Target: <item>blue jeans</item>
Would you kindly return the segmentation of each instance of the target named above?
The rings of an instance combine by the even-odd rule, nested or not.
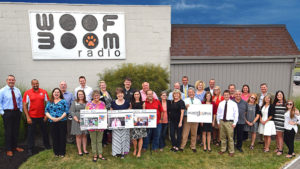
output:
[[[166,144],[165,145],[165,140],[168,127],[168,123],[164,123],[163,122],[160,136],[159,143],[159,147],[160,149],[164,148]]]
[[[142,148],[145,149],[149,148],[148,147],[149,142],[152,141],[152,150],[154,150],[158,149],[159,145],[159,140],[162,127],[162,124],[157,124],[157,127],[155,128],[149,128],[147,131],[147,137],[143,138],[143,144]]]

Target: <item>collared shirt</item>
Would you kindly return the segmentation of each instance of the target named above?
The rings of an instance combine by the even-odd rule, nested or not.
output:
[[[163,112],[163,109],[160,101],[156,99],[153,99],[151,103],[147,100],[145,102],[145,109],[156,109],[157,113],[157,124],[159,124],[159,122],[161,119],[161,112]]]
[[[188,97],[188,85],[184,86],[183,84],[182,86],[183,92],[185,97]]]
[[[168,100],[173,100],[173,92],[170,92],[168,98]],[[183,94],[181,91],[181,99],[184,100],[185,98],[184,92]]]
[[[124,98],[127,102],[131,102],[131,100],[133,96],[135,90],[131,88],[128,90],[125,89],[127,88],[123,88],[124,92]]]
[[[146,101],[147,95],[146,97],[146,93],[142,90],[140,90],[141,95],[142,97],[142,101]],[[158,100],[158,98],[155,92],[153,90],[153,98]]]
[[[32,89],[27,90],[24,94],[23,98],[23,102],[24,104],[28,104],[28,111],[29,117],[34,118],[43,118],[45,115],[45,101],[46,103],[49,99],[49,97],[47,91],[43,89],[39,88],[38,91],[36,91]]]
[[[64,101],[65,99],[69,108],[70,108],[72,103],[74,100],[74,96],[71,92],[65,91],[67,92],[63,93]]]
[[[235,99],[234,102],[237,103],[239,114],[238,120],[238,124],[245,124],[245,113],[248,112],[248,103],[246,102],[242,99],[241,98],[240,102],[237,102]]]
[[[90,87],[86,85],[83,89],[82,86],[80,86],[76,88],[75,89],[74,96],[75,94],[75,99],[77,99],[77,91],[80,90],[84,90],[86,97],[86,101],[88,102],[92,100],[92,95],[93,89]]]
[[[6,86],[0,89],[0,114],[4,115],[4,110],[9,109],[11,110],[14,109],[14,106],[12,98],[11,88],[7,85]],[[14,91],[17,104],[19,110],[22,112],[22,97],[21,93],[19,89],[15,87],[13,87],[13,91]]]
[[[189,98],[184,99],[185,106],[186,105],[198,105],[202,104],[200,100],[194,97],[193,99]],[[184,113],[185,117],[187,114],[187,110],[185,110]]]
[[[294,118],[291,119],[290,116],[290,111],[287,111],[284,115],[285,120],[284,123],[284,127],[286,130],[290,130],[294,129],[295,133],[297,133],[298,129],[297,125],[298,124],[299,126],[300,124],[300,116],[294,115]],[[290,121],[296,122],[298,123],[295,125],[293,125],[289,124]]]
[[[238,121],[239,116],[239,112],[237,104],[233,101],[232,100],[228,100],[227,103],[227,107],[226,120],[233,120],[233,124],[236,125]],[[217,123],[220,124],[220,120],[223,120],[225,106],[226,100],[221,101],[218,107],[217,114]]]
[[[268,93],[263,94],[262,92],[261,95],[259,99],[259,106],[261,107],[263,104],[263,99],[267,94]]]

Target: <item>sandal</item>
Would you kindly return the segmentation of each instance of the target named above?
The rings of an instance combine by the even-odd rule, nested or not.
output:
[[[102,156],[103,157],[99,157],[100,160],[108,160],[106,158]]]
[[[265,154],[266,153],[270,151],[268,148],[268,150],[264,149]]]
[[[279,148],[276,148],[274,151],[276,154],[279,150]]]
[[[95,162],[97,162],[98,158],[98,156],[94,156],[92,161]]]
[[[85,155],[88,155],[90,153],[88,152],[84,152]]]
[[[250,148],[252,151],[254,149],[254,145],[251,145]]]
[[[277,155],[278,156],[282,155],[283,154],[283,150],[278,150]]]

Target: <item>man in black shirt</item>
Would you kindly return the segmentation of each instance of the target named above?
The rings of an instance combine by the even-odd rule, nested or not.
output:
[[[132,97],[135,90],[131,88],[132,82],[131,78],[127,78],[129,77],[125,78],[124,83],[124,99],[128,102],[130,102]]]

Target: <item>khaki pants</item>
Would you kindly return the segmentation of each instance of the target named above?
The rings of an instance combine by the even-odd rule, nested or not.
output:
[[[102,154],[102,146],[103,132],[97,131],[89,131],[91,140],[92,152],[95,156],[96,154],[98,155]]]
[[[234,129],[232,127],[233,122],[225,122],[222,120],[220,120],[220,132],[221,148],[221,152],[225,152],[227,147],[227,137],[228,139],[228,147],[229,153],[234,153],[234,144],[233,137]]]
[[[189,132],[191,132],[191,141],[190,148],[192,149],[196,149],[196,143],[197,135],[198,123],[195,123],[187,122],[187,117],[184,117],[183,132],[182,136],[182,140],[180,148],[183,149],[184,149],[185,146],[188,140]]]

